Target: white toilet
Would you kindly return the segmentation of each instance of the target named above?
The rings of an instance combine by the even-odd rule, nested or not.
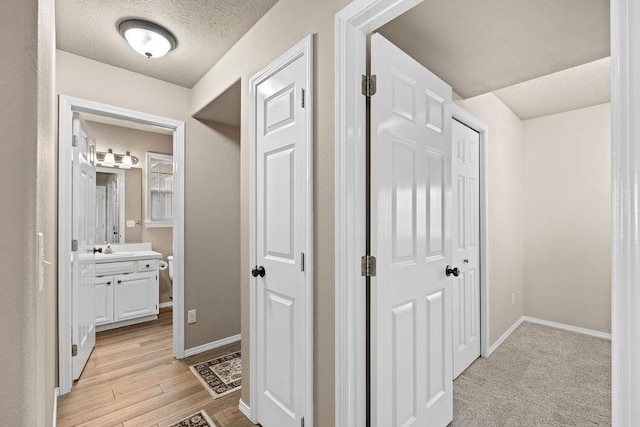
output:
[[[171,281],[173,281],[173,255],[169,255],[167,258],[168,264],[168,270],[169,276]]]

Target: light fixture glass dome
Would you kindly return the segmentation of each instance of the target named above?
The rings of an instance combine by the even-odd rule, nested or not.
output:
[[[103,167],[104,166],[112,167],[115,166],[115,157],[111,148],[109,148],[102,163]]]
[[[133,165],[132,158],[130,152],[131,151],[126,151],[126,153],[122,160],[122,163],[121,168],[124,169],[130,169]]]
[[[137,19],[129,19],[121,22],[118,27],[120,33],[134,50],[140,54],[148,58],[160,58],[177,46],[177,42],[175,38],[169,31],[162,27],[151,22]]]

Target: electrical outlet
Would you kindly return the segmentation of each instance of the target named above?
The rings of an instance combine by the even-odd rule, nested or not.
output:
[[[136,221],[134,220],[127,220],[126,223],[126,227],[129,228],[134,228],[136,225]]]
[[[196,323],[196,310],[194,309],[188,311],[188,324],[191,324]]]
[[[515,293],[512,293],[512,305],[516,304],[515,303]]]

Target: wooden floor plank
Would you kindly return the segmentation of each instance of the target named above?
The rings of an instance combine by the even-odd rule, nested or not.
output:
[[[235,343],[181,360],[174,359],[172,355],[172,309],[162,309],[158,320],[98,333],[96,339],[96,346],[80,379],[74,383],[72,392],[58,399],[58,423],[60,427],[85,425],[126,427],[137,426],[168,426],[204,408],[213,420],[216,413],[224,413],[224,420],[235,420],[234,409],[237,410],[240,392],[235,392],[215,400],[189,369],[190,365],[240,350],[240,343]]]

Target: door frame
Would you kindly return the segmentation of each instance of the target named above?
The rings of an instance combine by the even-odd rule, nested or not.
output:
[[[489,269],[489,238],[488,179],[488,159],[489,127],[454,102],[452,104],[452,118],[479,133],[479,180],[480,190],[479,194],[480,212],[479,224],[480,236],[480,246],[479,250],[480,260],[479,264],[480,269],[480,356],[487,358],[493,352],[489,345],[489,277],[488,273]]]
[[[174,201],[173,243],[175,268],[173,284],[174,289],[173,322],[173,354],[177,359],[184,358],[184,256],[184,216],[185,200],[184,196],[185,174],[185,122],[65,95],[59,95],[58,147],[58,371],[60,395],[70,393],[72,386],[71,328],[72,324],[71,311],[71,240],[63,236],[71,236],[72,224],[71,212],[72,202],[72,117],[74,112],[82,112],[173,130],[174,167],[175,167],[174,183],[176,190]]]
[[[335,302],[335,426],[340,427],[364,426],[366,418],[365,323],[365,278],[360,275],[360,259],[365,253],[366,230],[364,221],[366,202],[366,104],[361,92],[361,75],[367,75],[366,53],[367,35],[424,0],[355,0],[335,15]],[[640,336],[631,332],[640,330],[640,294],[636,288],[640,280],[640,222],[637,218],[639,208],[631,202],[640,199],[640,189],[635,180],[640,173],[640,148],[636,143],[640,136],[640,122],[633,120],[632,114],[640,108],[640,51],[640,32],[633,21],[640,13],[640,5],[630,0],[612,0],[611,8],[612,199],[612,421],[614,426],[640,425],[640,407],[632,404],[640,398],[640,371],[632,362],[640,357]]]
[[[305,416],[305,425],[313,427],[313,404],[314,400],[313,385],[313,343],[314,339],[313,328],[314,261],[313,250],[314,245],[313,234],[313,176],[314,127],[313,54],[313,37],[311,33],[251,78],[249,82],[250,96],[250,142],[249,146],[250,172],[250,266],[257,265],[257,160],[256,155],[257,133],[257,106],[256,101],[258,85],[297,59],[304,56],[307,73],[305,77],[305,114],[308,125],[305,140],[308,147],[306,159],[307,178],[305,183],[307,194],[306,206],[307,210],[307,230],[305,254],[305,270],[307,271],[305,283],[306,291],[306,344],[307,358],[305,362],[305,375],[307,386],[307,396]],[[251,352],[250,361],[250,406],[240,400],[238,409],[253,422],[257,423],[257,403],[258,398],[257,381],[257,359],[254,354],[257,347],[257,278],[250,277],[250,327],[249,340]]]

